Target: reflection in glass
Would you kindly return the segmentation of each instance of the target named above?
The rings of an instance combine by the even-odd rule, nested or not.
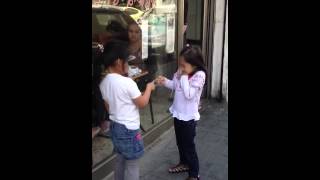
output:
[[[103,46],[114,39],[121,40],[128,43],[128,49],[130,53],[129,62],[129,76],[135,80],[140,90],[144,91],[146,84],[154,79],[159,75],[163,75],[171,79],[177,67],[176,46],[176,18],[177,9],[175,0],[159,0],[154,2],[158,2],[148,6],[144,3],[141,7],[138,1],[133,1],[132,7],[127,7],[127,1],[120,1],[116,6],[112,5],[113,1],[108,1],[98,6],[93,6],[92,19],[92,48],[94,49],[92,62],[93,74],[93,81],[97,82],[100,73],[104,71],[100,55],[103,50]],[[153,93],[149,105],[145,108],[140,110],[141,126],[142,130],[147,131],[155,125],[170,116],[168,109],[171,103],[170,101],[171,91],[162,87],[158,87]],[[93,140],[93,164],[94,166],[110,156],[112,153],[112,144],[110,139],[102,137],[95,137]],[[93,109],[94,114],[97,109]],[[94,117],[92,121],[97,121]]]

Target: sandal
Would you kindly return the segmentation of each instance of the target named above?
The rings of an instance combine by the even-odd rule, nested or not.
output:
[[[189,166],[188,168],[187,166],[182,164],[179,164],[175,166],[170,168],[169,167],[169,171],[168,169],[169,173],[180,173],[185,172],[189,170]]]

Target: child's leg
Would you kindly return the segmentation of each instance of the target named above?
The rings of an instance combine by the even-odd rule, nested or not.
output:
[[[185,122],[185,125],[183,129],[184,130],[184,134],[183,151],[185,152],[187,163],[188,164],[190,169],[189,172],[189,177],[194,177],[194,178],[198,177],[199,173],[199,162],[194,141],[194,139],[196,135],[196,122],[194,121],[187,121],[189,122]]]
[[[114,174],[114,179],[117,180],[124,180],[125,168],[125,161],[124,157],[120,154],[117,154],[116,157],[115,167]]]
[[[104,131],[108,131],[109,130],[110,122],[111,121],[105,120],[101,122],[101,129]]]
[[[129,180],[139,180],[139,159],[134,159],[136,160],[126,160],[125,165],[126,174],[126,178],[124,179]]]
[[[92,139],[99,133],[101,129],[99,128],[101,127],[95,127],[93,128],[92,129]]]
[[[179,164],[183,164],[186,165],[187,163],[185,156],[185,154],[183,150],[182,144],[183,140],[182,127],[183,129],[182,124],[183,122],[175,118],[174,119],[174,126],[176,137],[176,141],[178,148],[180,160]]]
[[[110,131],[109,133],[110,127],[110,122],[107,111],[104,119],[101,123],[100,125],[101,129],[101,130],[99,134],[100,136],[107,137],[109,138],[110,136]]]

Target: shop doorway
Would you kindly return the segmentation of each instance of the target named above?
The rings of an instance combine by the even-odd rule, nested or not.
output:
[[[187,9],[187,23],[186,38],[186,42],[194,46],[198,46],[198,47],[202,48],[203,38],[203,19],[204,0],[185,0],[187,3],[187,8],[185,8],[185,12]]]

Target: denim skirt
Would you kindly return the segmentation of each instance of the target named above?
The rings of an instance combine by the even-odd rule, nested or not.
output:
[[[144,153],[144,146],[142,138],[140,129],[134,130],[127,129],[125,125],[112,121],[111,120],[111,124],[110,128],[111,132],[111,137],[113,144],[114,148],[114,152],[118,153],[124,156],[126,160],[131,160],[140,158]]]

